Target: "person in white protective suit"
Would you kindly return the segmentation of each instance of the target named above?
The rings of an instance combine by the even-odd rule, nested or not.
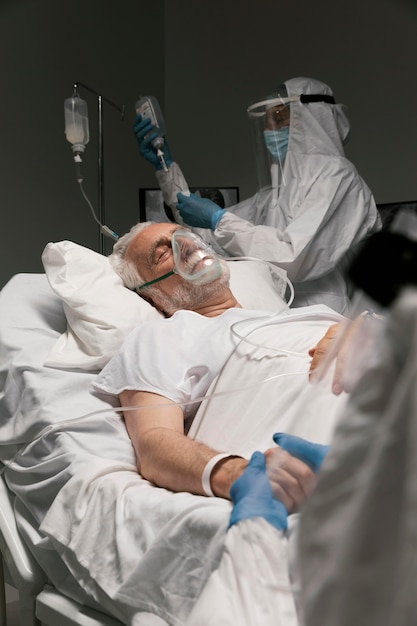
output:
[[[314,492],[300,515],[298,546],[304,626],[406,626],[417,623],[417,570],[416,545],[417,487],[415,478],[417,470],[416,444],[417,440],[417,221],[415,215],[402,215],[396,222],[394,232],[380,232],[370,238],[350,271],[351,280],[362,289],[372,304],[383,308],[384,313],[378,321],[369,319],[366,335],[355,336],[345,368],[354,371],[356,382],[336,428],[331,448]]]
[[[218,568],[211,574],[187,621],[186,626],[255,626],[298,626],[302,618],[302,611],[297,600],[297,595],[290,577],[288,542],[288,512],[280,501],[273,498],[271,487],[267,478],[265,456],[257,450],[252,455],[247,467],[241,476],[231,485],[231,496],[233,505],[222,555]],[[275,442],[286,449],[289,453],[308,464],[313,471],[318,472],[330,446],[311,443],[298,437],[278,432],[274,438]]]
[[[324,303],[340,313],[347,313],[349,304],[349,288],[343,272],[355,246],[369,234],[380,227],[380,219],[372,193],[353,165],[345,156],[343,146],[348,137],[350,126],[342,104],[336,104],[330,87],[313,78],[294,78],[286,81],[275,90],[249,107],[248,112],[254,130],[259,189],[254,196],[224,210],[212,201],[189,193],[187,183],[178,165],[173,161],[167,143],[164,148],[168,171],[162,169],[150,142],[157,136],[149,120],[136,116],[134,130],[142,156],[155,166],[157,179],[166,203],[171,208],[176,221],[191,226],[218,251],[229,256],[253,256],[278,265],[286,271],[295,288],[294,306]]]

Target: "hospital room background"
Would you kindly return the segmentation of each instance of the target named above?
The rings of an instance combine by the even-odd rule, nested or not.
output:
[[[345,152],[371,188],[378,204],[417,200],[415,148],[417,144],[415,58],[417,23],[417,0],[291,0],[151,0],[137,0],[66,2],[59,0],[0,0],[0,23],[2,94],[0,100],[1,146],[0,150],[2,239],[0,250],[0,290],[14,274],[44,272],[40,257],[47,242],[67,239],[99,251],[100,232],[77,185],[71,147],[64,136],[64,100],[72,95],[74,82],[80,81],[114,103],[125,106],[124,120],[116,109],[103,101],[102,119],[104,191],[102,201],[106,224],[122,235],[139,217],[139,188],[157,187],[153,169],[139,154],[133,132],[134,104],[140,95],[156,95],[163,109],[171,153],[181,166],[191,186],[238,187],[241,199],[253,194],[257,184],[249,124],[246,113],[247,104],[287,78],[309,75],[331,85],[338,102],[345,102],[353,129]],[[80,86],[80,96],[88,102],[91,135],[83,162],[84,188],[94,207],[98,208],[98,99]],[[9,587],[9,600],[15,601],[14,591]],[[111,242],[106,239],[106,252],[110,252]]]
[[[117,109],[102,101],[103,173],[103,206],[106,223],[119,234],[124,233],[139,217],[139,188],[156,187],[153,169],[140,156],[132,130],[135,102],[140,95],[156,95],[163,109],[171,151],[192,186],[237,186],[243,199],[256,190],[256,173],[246,106],[285,79],[303,75],[315,77],[332,86],[338,102],[346,103],[353,130],[345,151],[373,191],[378,203],[417,200],[415,149],[417,144],[415,58],[417,7],[415,0],[292,1],[268,0],[169,0],[104,2],[91,0],[75,4],[53,0],[0,0],[0,38],[2,50],[1,149],[1,181],[2,231],[0,288],[17,272],[42,272],[41,254],[46,242],[68,239],[98,251],[99,231],[76,181],[71,148],[64,135],[64,99],[71,96],[74,82],[82,82],[113,102],[126,107],[124,121]],[[96,209],[98,202],[98,98],[80,87],[80,96],[88,102],[91,135],[83,163],[85,191]]]

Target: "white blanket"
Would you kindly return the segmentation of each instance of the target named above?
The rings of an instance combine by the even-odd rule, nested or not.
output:
[[[219,561],[231,506],[226,500],[172,492],[152,486],[136,473],[133,449],[119,414],[107,399],[91,393],[92,373],[44,368],[43,360],[62,330],[64,322],[60,302],[53,298],[42,277],[26,276],[14,279],[0,294],[0,369],[6,382],[0,400],[2,419],[0,425],[1,459],[10,465],[5,473],[8,483],[17,496],[17,517],[20,528],[36,557],[58,589],[85,602],[94,600],[125,623],[137,625],[183,624],[210,573]],[[292,332],[290,323],[281,334],[266,328],[251,336],[258,346],[244,342],[223,370],[213,389],[216,396],[203,404],[189,434],[220,449],[247,455],[255,448],[263,449],[272,445],[272,433],[278,430],[292,432],[322,443],[329,442],[344,400],[307,383],[308,357],[302,356],[337,318],[325,311],[315,313],[305,333]],[[13,315],[17,299],[23,299],[21,312],[26,308],[30,314]],[[229,429],[228,414],[235,424],[238,414],[240,429]],[[231,393],[231,389],[242,388],[246,390]],[[267,377],[276,377],[270,382],[262,382]]]

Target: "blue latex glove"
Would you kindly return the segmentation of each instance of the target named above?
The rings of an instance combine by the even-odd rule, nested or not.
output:
[[[229,528],[233,525],[244,519],[256,517],[262,517],[272,525],[279,530],[285,530],[287,527],[287,510],[281,502],[273,498],[271,486],[268,478],[266,474],[266,463],[264,454],[257,451],[253,453],[248,465],[240,477],[232,484],[230,492],[231,498],[234,505],[232,511],[229,522]]]
[[[158,136],[158,132],[154,128],[149,118],[142,119],[142,115],[138,114],[135,119],[133,129],[138,143],[140,154],[158,170],[163,169],[163,167],[157,156],[156,151],[153,147],[151,142]],[[167,167],[173,162],[166,140],[165,139],[162,149]]]
[[[282,433],[274,433],[273,438],[274,442],[290,454],[303,462],[311,468],[315,473],[318,472],[325,457],[330,447],[329,445],[315,444],[296,436]]]
[[[184,222],[189,225],[195,227],[207,228],[214,231],[219,221],[225,212],[226,211],[209,199],[196,196],[194,193],[187,196],[179,192],[177,195],[178,202],[176,206]]]

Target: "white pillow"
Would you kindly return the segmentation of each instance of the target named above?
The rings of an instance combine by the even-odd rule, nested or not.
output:
[[[125,288],[120,278],[111,268],[108,258],[92,250],[68,241],[47,244],[42,255],[42,261],[51,288],[62,300],[67,322],[67,330],[60,337],[45,361],[45,365],[53,367],[92,369],[101,369],[118,350],[126,337],[134,327],[148,320],[163,317],[156,309],[135,293]]]
[[[288,308],[285,298],[286,291],[288,283],[286,277],[286,272],[278,268],[270,268],[268,264],[260,260],[250,259],[246,260],[232,260],[228,261],[230,272],[230,287],[232,292],[243,308],[255,310],[263,310],[276,313]]]
[[[162,318],[161,314],[151,305],[135,293],[124,287],[119,276],[112,269],[108,258],[92,250],[70,241],[47,244],[42,255],[43,266],[51,288],[62,300],[67,322],[67,330],[60,337],[45,361],[46,366],[61,368],[78,368],[86,370],[100,370],[120,348],[124,340],[133,328],[148,320]],[[256,261],[230,261],[231,278],[230,282],[232,291],[241,305],[245,308],[278,312],[288,307],[278,293],[267,265]]]

